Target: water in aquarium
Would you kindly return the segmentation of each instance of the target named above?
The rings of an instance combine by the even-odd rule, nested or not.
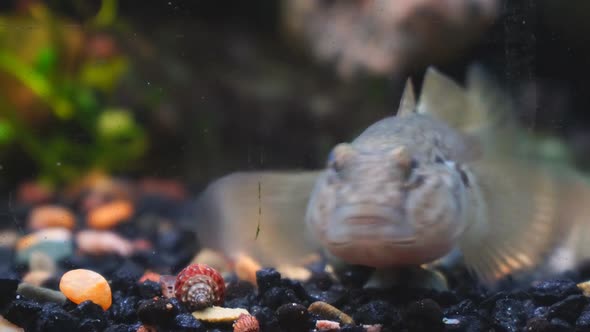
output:
[[[240,1],[7,0],[0,2],[0,331],[138,331],[249,332],[590,331],[590,17],[590,3],[582,0],[276,0]]]

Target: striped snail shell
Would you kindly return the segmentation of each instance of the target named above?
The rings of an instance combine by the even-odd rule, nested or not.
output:
[[[215,305],[219,305],[223,303],[225,292],[225,283],[223,277],[214,269],[204,264],[191,264],[185,268],[177,275],[174,289],[176,298],[187,306],[191,310],[200,310]]]

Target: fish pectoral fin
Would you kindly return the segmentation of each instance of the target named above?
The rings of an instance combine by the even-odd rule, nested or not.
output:
[[[473,223],[469,225],[461,239],[459,245],[466,265],[480,280],[489,285],[508,275],[536,267],[545,260],[556,245],[564,226],[558,224],[559,203],[559,187],[555,179],[543,171],[531,165],[506,166],[506,163],[487,161],[474,167],[477,181],[472,186],[473,200],[470,205],[474,207],[472,217]]]
[[[305,228],[304,217],[309,197],[319,172],[313,171],[269,172],[240,172],[227,175],[211,183],[199,197],[196,205],[197,233],[201,246],[220,250],[230,257],[238,253],[247,253],[266,265],[283,263],[294,261],[315,250],[313,242],[305,236]]]

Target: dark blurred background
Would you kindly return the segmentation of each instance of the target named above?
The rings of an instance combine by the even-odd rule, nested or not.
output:
[[[19,0],[0,3],[0,188],[7,193],[24,181],[36,181],[53,187],[77,181],[93,170],[134,178],[148,176],[172,178],[183,181],[197,191],[210,179],[235,170],[313,168],[323,167],[325,155],[334,144],[351,139],[370,124],[395,112],[405,78],[411,76],[417,89],[429,63],[461,81],[469,63],[481,62],[515,98],[522,124],[541,136],[558,135],[570,150],[578,167],[590,169],[590,124],[588,91],[590,67],[590,4],[583,0],[561,1],[465,1],[461,8],[448,1],[274,1],[270,0],[250,1],[52,1]]]

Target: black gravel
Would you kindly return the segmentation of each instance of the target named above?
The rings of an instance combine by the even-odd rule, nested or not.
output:
[[[266,268],[257,272],[258,289],[249,283],[233,277],[228,278],[224,307],[245,308],[259,320],[262,331],[312,331],[318,319],[331,319],[330,315],[310,313],[307,309],[312,302],[321,301],[331,304],[353,318],[355,323],[351,325],[341,324],[341,331],[354,332],[366,331],[363,325],[381,324],[383,332],[392,331],[590,331],[590,301],[575,284],[589,278],[588,267],[569,272],[558,278],[517,285],[508,284],[496,291],[487,290],[476,284],[463,268],[445,271],[451,286],[448,291],[441,292],[430,290],[402,287],[387,289],[365,289],[361,286],[370,273],[370,268],[352,267],[339,271],[340,281],[334,279],[319,266],[315,266],[310,280],[304,283],[284,278],[274,268]],[[174,213],[174,208],[186,211],[190,201],[182,202],[158,198],[151,195],[138,205],[140,209],[133,220],[116,230],[130,239],[144,238],[150,240],[154,247],[126,258],[115,255],[91,256],[77,254],[58,263],[59,275],[45,282],[44,287],[57,289],[61,273],[74,268],[87,268],[99,272],[109,280],[113,294],[113,305],[105,312],[100,306],[88,301],[77,305],[69,301],[62,305],[38,302],[16,294],[16,288],[27,267],[14,265],[14,250],[0,246],[0,315],[29,331],[137,331],[141,325],[150,326],[160,331],[212,331],[225,332],[233,330],[231,323],[206,323],[195,319],[179,301],[163,297],[159,283],[153,281],[137,282],[147,269],[163,274],[175,274],[186,265],[199,249],[195,239],[196,235],[175,220],[185,213]],[[159,222],[170,222],[172,227],[156,227]]]

